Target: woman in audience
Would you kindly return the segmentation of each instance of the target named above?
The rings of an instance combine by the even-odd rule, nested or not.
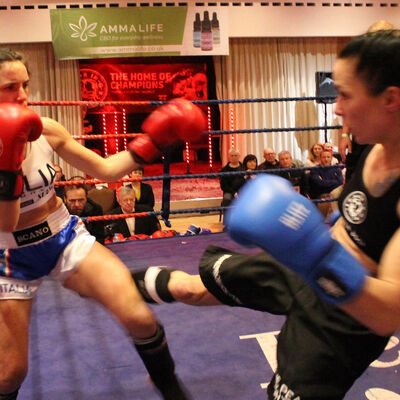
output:
[[[243,165],[243,170],[246,171],[252,171],[257,169],[258,163],[257,157],[253,154],[249,154],[244,157],[242,165]],[[246,180],[250,178],[253,178],[257,175],[245,175],[244,178]]]
[[[143,210],[149,211],[154,209],[155,200],[153,191],[152,186],[148,184],[141,181],[134,181],[125,183],[125,186],[130,186],[135,190],[136,196],[136,206],[141,205],[145,206]],[[144,167],[139,167],[138,169],[133,171],[129,174],[129,178],[141,178],[144,173]]]
[[[323,145],[320,143],[316,143],[309,149],[307,161],[305,162],[305,166],[308,167],[312,167],[320,164],[320,156],[323,149]]]
[[[339,162],[340,154],[338,153],[334,153],[334,151],[332,143],[327,142],[323,144],[323,149],[326,150],[330,151],[332,154],[332,160],[331,165],[337,165]]]

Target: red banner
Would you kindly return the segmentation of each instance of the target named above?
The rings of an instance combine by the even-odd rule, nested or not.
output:
[[[206,63],[195,64],[191,63],[157,64],[110,64],[106,63],[90,64],[80,63],[80,71],[82,94],[82,100],[89,101],[167,101],[173,98],[182,97],[191,100],[208,100]]]
[[[111,62],[102,60],[80,62],[80,72],[82,95],[82,100],[99,102],[106,101],[167,101],[178,97],[190,100],[208,100],[208,90],[207,62],[164,63],[134,64],[122,59]],[[125,106],[108,106],[87,110],[84,120],[85,134],[112,134],[141,132],[141,124],[148,114],[154,110],[154,106],[123,105]],[[109,138],[103,140],[86,140],[86,146],[98,152],[104,156],[115,153],[125,148],[129,140]],[[208,106],[201,106],[206,110]]]

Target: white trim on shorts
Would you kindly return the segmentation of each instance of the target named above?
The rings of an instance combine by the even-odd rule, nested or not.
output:
[[[59,232],[69,223],[70,215],[66,207],[63,203],[59,208],[48,216],[45,221],[41,222],[47,222],[53,236]],[[23,245],[18,245],[12,232],[0,232],[0,249],[6,249],[21,248],[35,244],[39,243],[47,239],[45,236],[42,240],[35,241],[34,243]],[[37,223],[30,226],[22,228],[26,230],[41,224]]]
[[[78,223],[74,228],[76,235],[74,239],[65,247],[55,267],[47,277],[62,283],[76,270],[92,249],[96,241],[95,237],[89,234],[83,223],[80,219]],[[13,299],[30,299],[32,298],[42,282],[46,277],[28,281],[8,277],[0,276],[0,300]],[[71,217],[69,213],[61,225],[67,225]],[[59,209],[49,216],[50,217],[59,213]],[[67,209],[63,206],[59,208]],[[61,229],[54,233],[58,233]],[[49,224],[51,223],[47,220]]]

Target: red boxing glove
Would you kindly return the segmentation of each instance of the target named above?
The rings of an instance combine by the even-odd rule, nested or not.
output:
[[[165,148],[180,141],[185,141],[191,143],[200,142],[204,137],[204,132],[206,128],[206,119],[204,114],[200,108],[189,101],[184,99],[174,99],[173,101],[158,108],[143,122],[142,127],[144,134],[137,137],[129,143],[129,149],[133,157],[138,164],[148,163],[159,157]]]
[[[166,237],[166,236],[165,232],[161,230],[159,230],[155,231],[150,237],[153,238],[157,238]]]
[[[38,139],[42,131],[43,127],[39,115],[32,110],[22,105],[11,103],[0,103],[0,200],[14,200],[20,197],[23,190],[23,182],[21,166],[24,156],[25,144],[29,141],[34,141]]]
[[[150,236],[143,234],[138,234],[131,236],[127,239],[132,240],[141,240],[150,238]]]

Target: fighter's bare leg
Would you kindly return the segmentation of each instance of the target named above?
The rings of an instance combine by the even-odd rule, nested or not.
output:
[[[163,267],[150,267],[143,271],[132,272],[132,275],[138,287],[146,301],[152,303],[157,303],[178,301],[187,304],[195,306],[202,306],[219,305],[221,304],[205,287],[199,275],[192,275],[180,270],[173,270]]]
[[[28,369],[29,326],[32,304],[32,299],[20,300],[8,299],[10,300],[0,300],[0,395],[0,399],[16,399],[18,390],[26,376]]]
[[[111,311],[121,322],[128,331],[132,338],[135,346],[147,369],[153,382],[160,392],[165,400],[185,400],[189,398],[176,376],[174,370],[174,362],[170,354],[163,327],[159,324],[137,289],[129,271],[119,258],[109,250],[97,242],[94,247],[75,272],[65,281],[64,286],[79,293],[83,296],[94,299]]]
[[[175,270],[171,272],[170,279],[168,283],[168,290],[177,301],[194,306],[202,306],[221,305],[222,303],[215,298],[205,287],[199,275],[192,275],[180,270]]]
[[[96,242],[92,250],[80,265],[76,271],[65,281],[64,286],[76,292],[85,297],[91,298],[99,302],[116,316],[128,331],[132,338],[143,338],[148,337],[154,334],[156,329],[156,320],[150,308],[145,304],[132,279],[129,271],[118,257],[108,249]]]

